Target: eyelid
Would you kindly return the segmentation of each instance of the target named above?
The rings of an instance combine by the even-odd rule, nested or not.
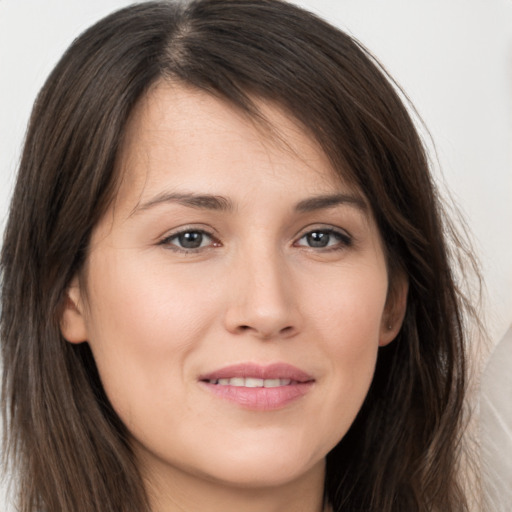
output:
[[[174,229],[170,232],[167,232],[164,236],[160,237],[157,244],[179,253],[193,253],[210,249],[221,245],[221,244],[213,229],[203,226],[193,225],[185,225]],[[170,242],[178,236],[190,232],[195,232],[200,233],[211,239],[211,243],[204,247],[192,248],[183,248]]]
[[[345,229],[336,226],[330,225],[313,224],[306,227],[301,230],[294,239],[293,245],[309,249],[320,251],[324,251],[345,249],[352,246],[355,241],[353,236]],[[321,248],[309,247],[297,244],[300,240],[309,234],[315,232],[323,232],[337,236],[341,239],[340,243],[341,247],[337,244],[333,246],[328,246]]]

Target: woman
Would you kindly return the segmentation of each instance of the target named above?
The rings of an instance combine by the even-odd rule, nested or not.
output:
[[[47,81],[34,107],[2,251],[2,332],[7,454],[18,473],[20,511],[67,511],[282,510],[326,511],[463,511],[467,509],[458,474],[465,373],[463,301],[454,284],[439,204],[419,137],[394,87],[371,57],[351,38],[305,11],[281,1],[205,0],[184,4],[151,2],[124,9],[102,20],[74,42]]]

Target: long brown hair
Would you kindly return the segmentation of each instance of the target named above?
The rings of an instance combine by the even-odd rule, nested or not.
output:
[[[1,260],[2,284],[1,338],[3,362],[3,403],[6,455],[16,472],[20,512],[98,512],[102,511],[145,512],[149,508],[127,432],[106,398],[88,344],[72,345],[62,338],[58,325],[67,286],[84,262],[92,229],[116,193],[115,162],[125,126],[135,104],[155,81],[168,79],[192,86],[224,99],[255,118],[260,116],[253,99],[260,98],[279,104],[317,140],[341,176],[357,186],[370,202],[386,247],[390,277],[405,272],[410,284],[405,324],[395,341],[380,351],[375,376],[366,400],[350,431],[328,455],[325,497],[336,512],[398,512],[426,511],[461,512],[467,509],[457,478],[466,367],[463,301],[455,283],[446,239],[451,229],[444,217],[422,144],[398,91],[374,58],[352,38],[301,8],[276,0],[200,0],[189,3],[151,2],[131,6],[106,17],[79,37],[66,52],[39,94],[32,114],[5,235]]]

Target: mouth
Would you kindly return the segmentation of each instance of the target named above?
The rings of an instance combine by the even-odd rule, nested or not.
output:
[[[207,381],[210,384],[222,386],[228,386],[252,388],[272,388],[297,384],[300,382],[289,379],[263,379],[252,377],[234,377],[232,378],[211,379]]]
[[[277,363],[269,365],[259,365],[248,363],[225,367],[200,377],[199,381],[207,390],[217,397],[246,409],[261,411],[268,411],[281,409],[296,401],[308,393],[314,385],[315,379],[310,375],[294,366],[284,363]]]

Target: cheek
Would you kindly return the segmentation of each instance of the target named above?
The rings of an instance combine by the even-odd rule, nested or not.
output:
[[[382,264],[362,268],[350,267],[340,269],[339,275],[322,280],[323,286],[316,288],[316,292],[309,304],[312,318],[317,328],[323,332],[322,338],[328,340],[331,350],[337,353],[350,355],[357,358],[358,354],[363,353],[368,349],[375,349],[378,345],[384,311],[386,303],[388,282],[385,268],[381,269]],[[308,287],[313,290],[312,283]]]
[[[359,273],[355,270],[346,275],[343,280],[339,280],[344,286],[325,287],[322,293],[317,295],[316,304],[315,324],[319,339],[323,341],[323,350],[329,361],[330,369],[326,374],[328,380],[323,387],[326,391],[323,402],[317,412],[319,424],[330,425],[330,430],[326,438],[332,447],[344,436],[360,409],[367,393],[373,377],[378,350],[382,319],[387,296],[387,281],[386,274],[382,272]]]
[[[177,269],[167,270],[164,264],[153,265],[141,256],[129,255],[124,258],[107,257],[92,261],[90,267],[95,270],[89,274],[90,301],[92,308],[89,320],[89,329],[97,338],[104,338],[107,331],[109,335],[109,344],[118,341],[120,337],[137,339],[141,348],[164,348],[164,346],[186,344],[189,336],[193,336],[214,316],[210,306],[215,303],[216,289],[212,278],[205,280],[199,275],[192,276]],[[136,338],[137,333],[143,335]],[[123,339],[123,346],[127,345]]]
[[[186,367],[188,354],[199,347],[207,337],[207,331],[211,329],[216,317],[215,304],[218,303],[215,288],[201,279],[194,280],[180,272],[169,273],[163,266],[140,265],[141,258],[106,258],[91,258],[91,271],[88,277],[90,310],[87,323],[90,344],[106,392],[120,414],[138,395],[143,401],[157,389],[167,390],[166,395],[181,381]]]

